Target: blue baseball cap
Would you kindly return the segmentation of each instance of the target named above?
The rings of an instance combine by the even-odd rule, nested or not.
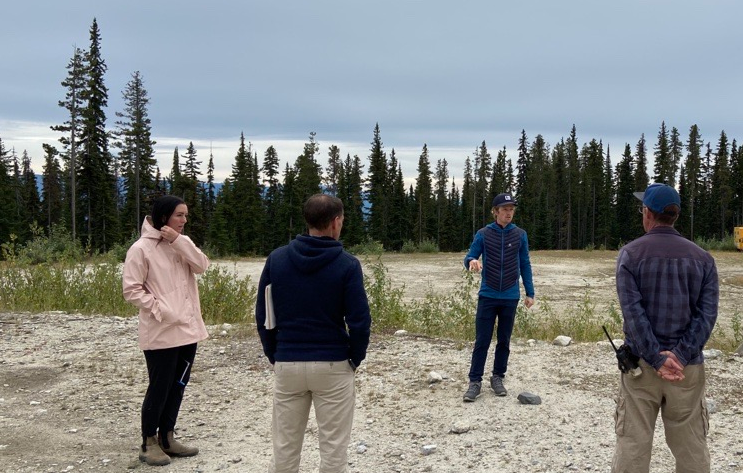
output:
[[[666,207],[670,205],[675,205],[681,207],[680,197],[678,193],[673,187],[660,183],[655,183],[648,186],[644,192],[634,192],[633,195],[637,198],[642,201],[643,205],[647,207],[655,213],[663,213]]]
[[[512,205],[517,206],[517,202],[515,198],[509,193],[502,193],[495,196],[491,207],[498,207],[506,205]]]

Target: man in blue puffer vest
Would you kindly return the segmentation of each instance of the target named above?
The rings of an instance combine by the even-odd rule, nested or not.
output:
[[[534,289],[528,247],[528,241],[526,232],[512,223],[517,203],[510,193],[497,194],[493,201],[492,210],[495,221],[478,231],[470,248],[464,259],[464,265],[468,270],[478,272],[484,269],[482,276],[476,315],[476,337],[472,355],[468,389],[462,398],[466,402],[473,402],[480,394],[486,360],[497,318],[497,341],[490,385],[497,396],[507,396],[507,391],[503,384],[510,350],[510,340],[513,330],[515,315],[520,297],[519,278],[523,280],[526,296],[524,303],[528,310],[534,303]],[[482,255],[482,263],[478,260]]]

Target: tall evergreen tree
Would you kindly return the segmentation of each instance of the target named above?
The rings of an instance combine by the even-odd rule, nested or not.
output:
[[[427,145],[424,143],[419,159],[417,171],[418,171],[416,182],[414,198],[415,202],[415,223],[414,228],[416,240],[419,244],[428,239],[432,239],[432,224],[435,220],[434,209],[432,178],[432,174],[428,152]]]
[[[566,181],[567,187],[566,226],[567,232],[566,236],[567,244],[567,249],[575,248],[578,244],[578,238],[582,229],[580,217],[581,201],[582,195],[580,185],[580,181],[581,169],[579,161],[579,155],[576,126],[573,125],[569,136],[565,144],[567,171],[567,177]]]
[[[700,196],[703,192],[702,173],[702,155],[704,143],[696,123],[690,127],[688,139],[686,145],[687,153],[684,165],[684,177],[681,183],[680,194],[682,211],[680,214],[676,227],[692,241],[696,238],[695,231],[696,223],[694,218],[699,207]]]
[[[59,140],[65,150],[62,154],[65,165],[68,182],[66,186],[70,226],[73,239],[77,239],[77,177],[79,169],[78,156],[84,101],[84,97],[86,86],[87,68],[85,62],[86,53],[75,46],[73,56],[67,66],[68,74],[61,84],[66,90],[65,99],[58,102],[59,106],[66,109],[69,117],[62,125],[52,126],[53,130],[65,133]]]
[[[341,167],[341,173],[339,181],[339,192],[338,197],[344,202],[344,213],[343,240],[345,245],[350,246],[362,243],[365,238],[363,186],[362,178],[363,166],[357,154],[352,159],[349,153]]]
[[[22,155],[22,167],[19,186],[20,194],[20,222],[19,235],[22,240],[27,241],[31,239],[34,235],[32,231],[42,219],[41,204],[36,177],[31,165],[31,159],[25,149]]]
[[[279,219],[279,211],[281,204],[281,193],[282,189],[279,177],[280,170],[280,166],[278,154],[276,150],[273,146],[269,146],[265,152],[261,170],[264,177],[263,183],[265,190],[263,202],[266,219],[266,226],[263,232],[264,236],[264,240],[263,247],[270,251],[285,243],[281,222]]]
[[[670,139],[669,143],[671,156],[671,178],[668,184],[675,188],[678,179],[676,178],[683,155],[683,143],[680,137],[679,131],[676,127],[672,127],[670,135]]]
[[[638,202],[633,194],[636,190],[634,176],[632,150],[629,144],[625,144],[624,152],[619,162],[616,167],[616,200],[615,213],[618,224],[617,232],[618,240],[617,244],[624,244],[629,242],[641,235],[638,221],[640,220],[636,210],[639,208]]]
[[[655,147],[654,160],[654,182],[661,183],[665,183],[671,185],[675,180],[675,174],[673,158],[669,142],[668,132],[666,128],[665,122],[662,122],[658,135],[658,140]]]
[[[43,170],[42,196],[44,220],[47,230],[51,230],[52,226],[59,224],[64,205],[63,196],[64,191],[62,173],[57,157],[58,153],[57,149],[48,144],[44,144],[43,147],[45,154],[45,162]]]
[[[475,152],[475,168],[474,199],[476,222],[475,227],[480,228],[486,225],[492,221],[491,209],[492,207],[492,199],[489,200],[490,193],[489,184],[492,172],[492,160],[485,141],[482,142]]]
[[[710,194],[710,215],[711,233],[715,238],[723,239],[732,232],[733,222],[731,217],[730,206],[733,196],[733,191],[730,184],[729,149],[727,136],[723,129],[720,135],[715,153],[714,163],[712,167]]]
[[[326,176],[324,180],[326,190],[330,195],[337,196],[338,192],[338,183],[341,173],[342,159],[340,155],[340,149],[335,145],[331,145],[328,150],[328,165],[326,169]]]
[[[118,118],[114,135],[116,139],[114,145],[120,150],[118,158],[122,174],[121,178],[125,195],[121,217],[125,236],[129,233],[138,234],[140,225],[153,203],[155,190],[155,172],[156,162],[154,150],[155,141],[151,137],[151,121],[148,115],[149,98],[139,71],[135,71],[123,91],[124,111],[115,113]]]
[[[737,144],[737,142],[734,138],[731,145],[731,152],[730,156],[731,160],[731,188],[733,192],[733,198],[731,202],[731,209],[735,226],[743,226],[743,151]]]
[[[368,234],[371,239],[379,241],[389,246],[389,242],[387,242],[388,206],[388,166],[386,153],[384,151],[379,124],[377,123],[374,128],[373,137],[370,150],[369,161],[367,199],[369,203],[368,224]]]
[[[416,214],[410,212],[405,192],[405,186],[403,178],[401,166],[396,157],[395,151],[393,148],[390,153],[390,158],[388,164],[386,189],[387,187],[388,224],[385,239],[387,249],[396,251],[400,249],[405,241],[413,237],[411,230],[413,226],[409,216]]]
[[[83,93],[84,106],[81,117],[80,154],[79,173],[77,177],[79,194],[78,198],[82,215],[85,215],[84,232],[87,241],[92,249],[106,251],[119,240],[119,234],[116,203],[114,197],[116,193],[116,184],[113,172],[114,164],[109,149],[105,110],[108,99],[108,92],[104,82],[104,75],[107,68],[101,55],[99,30],[97,22],[94,18],[90,31],[90,47],[86,56],[86,84]]]
[[[0,242],[9,242],[10,235],[14,233],[16,222],[16,202],[13,195],[14,181],[11,171],[11,166],[9,154],[5,147],[4,143],[0,137]]]

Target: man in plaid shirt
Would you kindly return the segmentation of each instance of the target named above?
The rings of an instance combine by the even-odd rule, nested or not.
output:
[[[622,248],[617,259],[616,284],[624,321],[625,342],[640,359],[641,375],[637,377],[622,373],[615,417],[617,441],[611,473],[645,473],[649,471],[652,444],[657,416],[660,409],[665,429],[666,441],[676,460],[676,473],[702,473],[710,471],[710,461],[706,438],[709,425],[705,397],[705,375],[702,350],[711,333],[717,318],[719,294],[717,270],[712,256],[679,234],[673,227],[680,211],[680,199],[676,189],[664,184],[652,184],[644,191],[633,194],[643,202],[641,211],[646,234]]]

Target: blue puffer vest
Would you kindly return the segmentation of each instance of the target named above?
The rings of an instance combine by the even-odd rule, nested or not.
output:
[[[495,291],[502,292],[518,284],[519,274],[519,252],[524,230],[518,227],[513,227],[507,231],[498,231],[489,227],[483,228],[485,258],[488,263],[485,267],[485,284]]]

